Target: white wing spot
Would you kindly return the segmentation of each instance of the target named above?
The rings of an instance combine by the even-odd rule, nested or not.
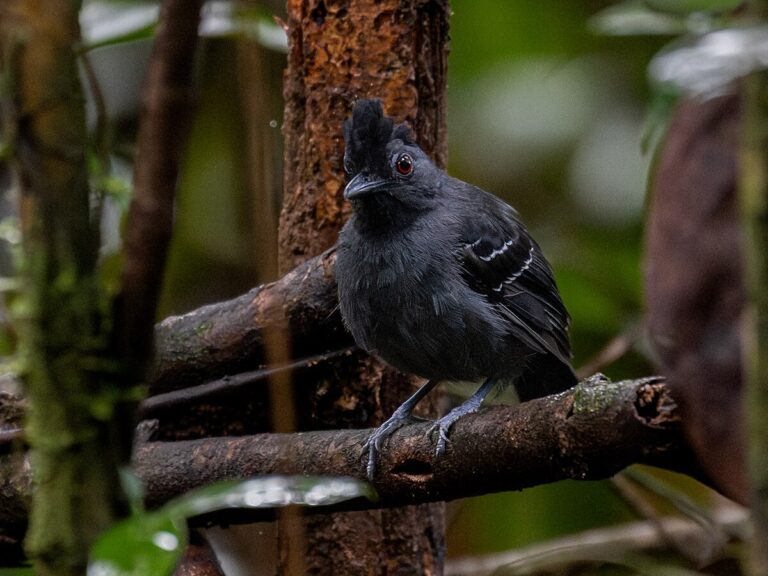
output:
[[[531,263],[532,263],[534,250],[533,245],[529,250],[529,254],[526,260],[523,265],[520,269],[505,280],[504,281],[505,285],[511,283],[514,281],[529,268]]]
[[[488,262],[506,252],[508,248],[514,244],[515,240],[510,239],[504,243],[501,247],[497,249],[492,251],[488,256],[480,256],[480,259],[486,262]]]

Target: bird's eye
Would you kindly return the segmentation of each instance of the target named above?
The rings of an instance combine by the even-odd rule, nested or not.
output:
[[[413,161],[411,157],[407,154],[401,154],[397,159],[395,166],[398,173],[405,176],[409,175],[413,170]]]

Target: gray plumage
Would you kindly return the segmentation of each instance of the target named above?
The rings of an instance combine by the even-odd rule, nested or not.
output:
[[[449,426],[461,415],[475,410],[495,385],[513,382],[522,400],[561,391],[577,383],[570,366],[570,347],[567,332],[569,318],[557,290],[550,266],[520,221],[515,211],[500,199],[476,187],[449,176],[436,167],[412,139],[407,128],[385,117],[379,101],[363,100],[356,104],[352,118],[345,123],[345,168],[352,178],[344,192],[354,210],[339,236],[336,270],[341,314],[358,345],[402,371],[430,379],[429,383],[403,406],[369,441],[369,475],[373,474],[375,454],[384,438],[407,420],[415,403],[438,381],[487,381],[465,408],[458,408],[435,424],[441,434],[437,452],[444,450]]]

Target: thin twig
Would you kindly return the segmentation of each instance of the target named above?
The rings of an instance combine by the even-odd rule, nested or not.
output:
[[[245,372],[225,377],[203,384],[156,395],[146,399],[140,404],[139,411],[140,418],[150,418],[159,412],[171,408],[192,403],[230,392],[234,392],[243,388],[271,378],[275,375],[313,367],[319,363],[334,359],[349,353],[355,347],[347,347],[342,349],[301,359],[282,365]]]
[[[667,549],[667,541],[660,535],[655,522],[645,521],[592,530],[516,550],[486,556],[458,558],[447,563],[444,576],[482,576],[503,568],[511,569],[526,566],[530,569],[537,567],[537,573],[583,560],[593,561],[597,558],[614,559],[634,553]],[[716,511],[713,517],[719,526],[727,533],[744,532],[749,519],[747,513],[742,507],[728,506]],[[682,540],[692,540],[699,536],[702,530],[697,524],[678,518],[659,519],[665,533]]]

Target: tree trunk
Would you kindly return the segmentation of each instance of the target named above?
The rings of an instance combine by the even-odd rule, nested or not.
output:
[[[12,79],[12,94],[3,98],[3,128],[13,153],[11,160],[21,191],[20,208],[24,253],[21,296],[24,312],[18,319],[21,355],[25,360],[24,386],[30,404],[25,431],[32,450],[35,488],[32,500],[26,545],[40,575],[83,575],[89,547],[98,534],[121,514],[120,493],[117,471],[122,452],[121,432],[112,420],[110,397],[115,396],[115,378],[105,361],[106,337],[100,317],[100,297],[95,265],[98,240],[90,215],[84,99],[77,69],[77,51],[80,41],[77,1],[49,0],[14,0],[1,7],[3,78]]]
[[[282,272],[333,245],[348,213],[342,194],[344,183],[342,126],[357,98],[380,98],[387,114],[410,124],[421,147],[441,165],[445,164],[445,95],[449,8],[447,0],[362,0],[333,3],[322,0],[289,0],[287,7],[290,52],[284,82],[285,196],[279,231],[279,266]],[[303,519],[303,536],[295,521],[284,522],[279,532],[283,573],[305,570],[309,574],[441,574],[444,556],[444,505],[440,503],[389,510],[343,513]],[[379,424],[413,391],[413,381],[370,358],[353,357],[338,369],[339,377],[334,383],[321,382],[295,402],[310,417],[298,424],[308,428],[363,427]],[[297,550],[293,543],[304,539],[306,550]]]
[[[757,72],[745,81],[745,112],[744,145],[742,157],[741,187],[746,239],[747,278],[749,297],[745,326],[745,371],[747,387],[747,397],[745,405],[747,410],[750,475],[752,500],[751,504],[754,529],[750,569],[749,573],[755,576],[768,573],[768,72]]]

